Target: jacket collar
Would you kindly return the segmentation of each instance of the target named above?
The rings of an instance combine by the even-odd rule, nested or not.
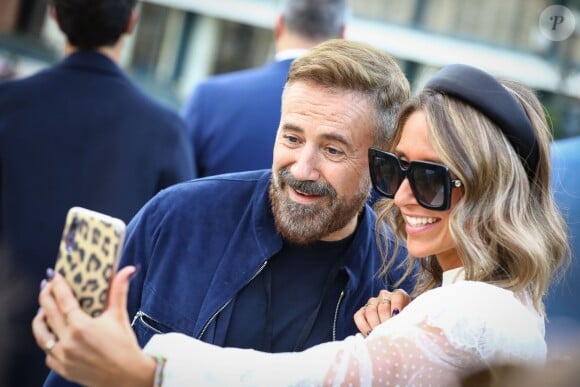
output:
[[[120,67],[115,62],[105,55],[95,51],[77,51],[64,58],[60,65],[65,68],[79,70],[83,71],[98,72],[125,78],[124,74]]]
[[[276,52],[275,59],[277,61],[282,61],[289,60],[291,61],[304,54],[308,52],[308,49],[287,49],[289,50],[284,50],[277,53]]]
[[[275,225],[268,193],[271,176],[271,171],[267,174],[263,175],[258,184],[258,186],[252,199],[253,205],[253,212],[256,242],[265,260],[277,253],[282,247],[282,239],[280,235],[277,231]],[[366,266],[365,262],[369,257],[373,255],[372,250],[375,245],[375,237],[374,233],[376,216],[371,208],[366,204],[359,216],[359,218],[354,237],[347,251],[343,267],[349,278],[349,286],[357,287],[360,281],[361,267]]]

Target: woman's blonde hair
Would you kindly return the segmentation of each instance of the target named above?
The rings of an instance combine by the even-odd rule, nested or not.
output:
[[[538,165],[534,174],[529,175],[514,148],[498,126],[475,108],[453,97],[430,90],[424,90],[405,104],[400,111],[391,150],[398,144],[404,125],[411,114],[419,110],[425,115],[430,132],[430,139],[443,164],[447,165],[455,177],[462,181],[462,197],[450,214],[450,231],[464,266],[467,280],[484,281],[515,291],[527,291],[531,295],[535,308],[541,313],[545,312],[542,299],[554,274],[567,266],[570,258],[564,221],[554,202],[550,182],[550,143],[552,138],[542,106],[532,91],[516,83],[500,82],[523,107],[532,125],[538,146]],[[434,255],[420,260],[421,270],[414,294],[419,294],[440,284],[442,280],[442,270]],[[404,221],[399,210],[391,200],[385,199],[377,203],[378,224],[388,223],[402,241],[406,240]],[[409,257],[411,267],[417,257]],[[388,270],[392,260],[383,269]]]

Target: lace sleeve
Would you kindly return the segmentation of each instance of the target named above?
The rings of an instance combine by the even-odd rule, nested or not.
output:
[[[397,335],[386,335],[382,332],[373,333],[370,337],[363,341],[353,343],[338,351],[333,364],[325,377],[324,385],[328,386],[347,385],[452,385],[454,380],[463,369],[474,362],[474,354],[468,351],[452,347],[444,332],[440,329],[424,323],[419,326],[408,326]]]
[[[249,350],[216,347],[179,334],[156,335],[145,348],[147,353],[165,356],[167,360],[164,386],[197,385],[299,386],[400,385],[454,385],[466,374],[490,365],[495,361],[524,361],[545,359],[546,348],[543,336],[535,324],[535,316],[508,291],[497,291],[490,285],[480,286],[467,284],[456,288],[431,291],[416,299],[396,317],[379,326],[365,339],[360,335],[352,336],[343,341],[318,345],[303,352],[270,354]]]
[[[224,349],[206,344],[180,334],[156,335],[144,350],[148,353],[167,356],[164,381],[164,387],[186,385],[277,386],[298,385],[302,386],[413,385],[452,385],[454,375],[458,368],[455,351],[446,350],[450,345],[438,329],[428,330],[424,328],[415,328],[415,338],[403,337],[392,338],[381,335],[365,339],[359,335],[351,337],[342,342],[326,343],[299,353],[265,354],[256,351],[230,348]],[[421,346],[417,346],[417,340],[421,340]],[[405,336],[410,335],[407,328]],[[470,353],[462,353],[467,357]]]
[[[542,363],[546,356],[546,345],[543,336],[543,320],[530,305],[523,303],[511,292],[488,284],[465,281],[451,286],[435,289],[416,299],[400,315],[377,327],[365,341],[349,344],[339,350],[323,384],[329,386],[344,385],[452,385],[465,375],[494,364]]]

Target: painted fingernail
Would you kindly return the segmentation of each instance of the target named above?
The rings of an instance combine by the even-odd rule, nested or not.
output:
[[[48,281],[46,279],[42,279],[40,283],[40,290],[41,290],[47,285]]]
[[[399,310],[400,309],[397,308],[393,309],[392,314],[392,316],[395,316],[399,314]]]
[[[367,335],[366,333],[367,336],[371,334],[372,330],[367,331]]]
[[[53,269],[51,268],[47,268],[46,271],[46,276],[48,280],[49,281],[53,279],[55,275],[55,273]]]

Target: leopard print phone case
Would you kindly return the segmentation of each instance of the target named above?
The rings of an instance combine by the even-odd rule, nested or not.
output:
[[[97,316],[101,314],[105,306],[111,277],[116,270],[125,235],[125,225],[122,220],[97,212],[80,207],[73,207],[68,211],[56,261],[55,270],[66,279],[79,302],[82,309],[92,316]]]

